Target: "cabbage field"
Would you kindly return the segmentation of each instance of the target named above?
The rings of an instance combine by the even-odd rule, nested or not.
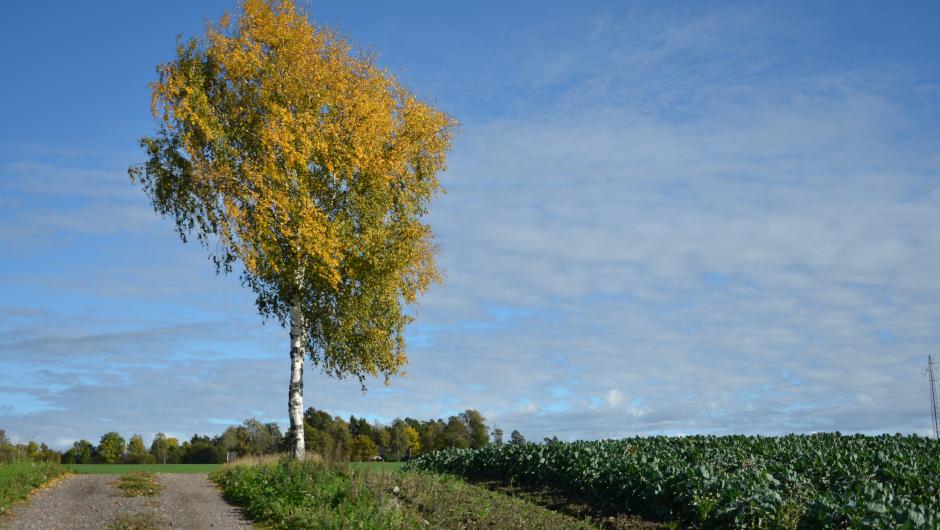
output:
[[[405,467],[461,475],[478,474],[558,487],[640,515],[684,523],[699,528],[940,528],[940,442],[919,436],[846,436],[836,433],[777,437],[716,436],[654,437],[567,443],[489,446],[479,450],[453,449],[423,455]]]

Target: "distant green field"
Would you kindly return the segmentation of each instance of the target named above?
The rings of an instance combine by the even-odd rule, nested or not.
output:
[[[402,462],[393,462],[387,463],[383,462],[379,463],[354,462],[349,464],[351,468],[361,471],[383,471],[391,473],[396,471],[405,464]]]
[[[138,470],[148,470],[157,473],[204,473],[213,471],[221,467],[221,464],[65,464],[69,469],[78,474],[124,474]]]

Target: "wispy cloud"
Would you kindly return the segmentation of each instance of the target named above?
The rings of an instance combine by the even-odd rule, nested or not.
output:
[[[448,283],[424,298],[410,336],[408,376],[363,396],[355,382],[334,381],[308,369],[304,403],[322,410],[377,419],[441,417],[474,407],[509,433],[516,428],[531,440],[554,436],[565,439],[683,432],[927,432],[925,382],[916,378],[938,336],[940,225],[940,141],[934,124],[940,99],[932,54],[908,60],[910,42],[885,43],[883,56],[872,55],[821,8],[778,11],[763,7],[677,5],[676,9],[598,4],[577,13],[547,12],[494,32],[492,43],[444,41],[407,72],[422,90],[436,95],[465,123],[442,179],[448,190],[429,218],[444,245]],[[0,248],[8,259],[0,270],[0,422],[8,432],[38,433],[41,440],[94,439],[107,430],[150,433],[219,432],[221,419],[256,416],[283,422],[288,364],[286,331],[259,318],[237,279],[215,277],[202,247],[182,243],[119,168],[139,160],[87,162],[88,156],[20,154],[0,170]],[[418,41],[395,41],[393,57]]]

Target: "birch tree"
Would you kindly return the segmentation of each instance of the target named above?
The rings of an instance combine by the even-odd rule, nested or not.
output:
[[[404,329],[413,319],[418,297],[443,278],[434,261],[440,250],[429,225],[421,221],[442,188],[438,180],[458,122],[399,83],[392,74],[376,65],[377,55],[331,27],[311,22],[309,13],[289,0],[245,0],[216,22],[207,21],[203,37],[177,41],[176,59],[158,66],[158,79],[151,84],[151,108],[157,124],[155,135],[139,140],[148,160],[129,169],[131,179],[142,186],[157,213],[173,220],[184,243],[193,233],[208,250],[217,273],[229,274],[240,263],[242,284],[254,291],[259,314],[289,328],[291,369],[288,400],[293,458],[304,457],[302,378],[305,357],[327,374],[338,378],[357,377],[364,392],[366,376],[403,376],[406,363]]]

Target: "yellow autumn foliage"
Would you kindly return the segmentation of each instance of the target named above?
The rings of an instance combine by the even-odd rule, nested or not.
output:
[[[409,438],[410,447],[412,456],[416,457],[425,453],[424,448],[420,440],[420,434],[414,428],[409,425],[406,425],[405,428],[407,434]]]
[[[140,182],[157,212],[173,219],[183,240],[192,232],[209,249],[218,272],[230,273],[235,262],[243,264],[242,282],[256,293],[259,312],[287,324],[292,304],[300,302],[309,356],[327,373],[337,377],[383,374],[386,382],[407,363],[402,330],[414,318],[406,311],[431,284],[442,283],[442,273],[434,264],[439,250],[430,227],[420,220],[442,189],[436,174],[443,169],[458,122],[400,84],[392,74],[376,65],[377,54],[359,48],[349,37],[333,28],[310,22],[310,14],[289,0],[244,0],[235,11],[207,24],[205,36],[177,42],[177,58],[158,67],[159,78],[150,85],[157,134],[140,140],[149,160],[128,170],[133,182]]]

